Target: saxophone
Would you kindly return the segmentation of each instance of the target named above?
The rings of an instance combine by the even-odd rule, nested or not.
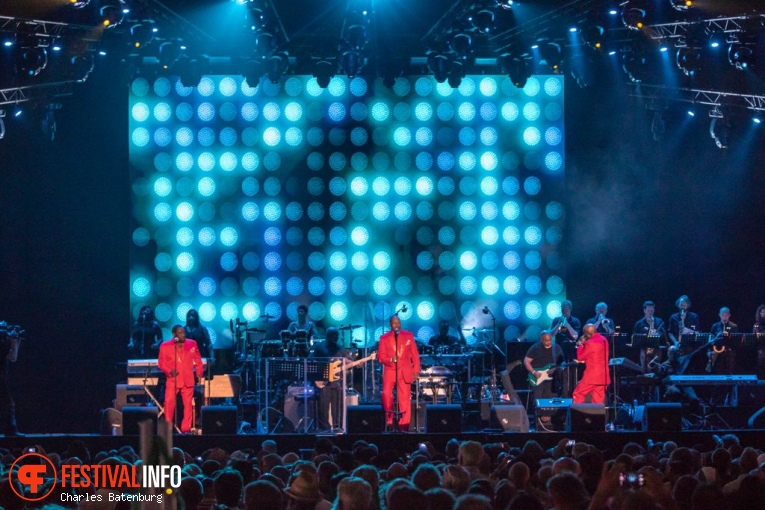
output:
[[[711,373],[714,368],[714,366],[719,355],[725,351],[725,346],[720,347],[714,346],[714,341],[721,337],[726,336],[729,332],[729,328],[723,323],[723,327],[720,333],[714,339],[710,341],[711,345],[711,350],[708,350],[708,361],[705,370],[707,373]]]
[[[657,331],[655,328],[655,320],[653,316],[651,316],[651,318],[647,321],[649,326],[648,336],[653,336],[657,335]],[[644,350],[646,351],[646,356],[652,356],[654,352],[654,348],[652,347],[648,347]]]

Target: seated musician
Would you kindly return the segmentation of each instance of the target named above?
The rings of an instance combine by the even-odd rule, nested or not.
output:
[[[731,313],[729,307],[722,307],[719,312],[720,321],[715,323],[711,329],[711,342],[712,346],[707,351],[708,360],[706,368],[706,373],[712,373],[729,375],[733,373],[735,366],[735,350],[730,346],[724,346],[714,345],[727,335],[739,333],[739,326],[730,321]]]
[[[320,387],[320,394],[318,416],[319,425],[322,430],[336,430],[341,428],[344,392],[342,376],[339,380],[335,381],[326,380],[316,385]],[[330,327],[326,331],[326,342],[318,342],[311,357],[332,359],[341,358],[351,358],[351,351],[345,348],[340,341],[338,328]],[[332,422],[330,426],[330,412]]]
[[[661,347],[667,345],[667,339],[665,325],[662,319],[654,315],[655,309],[655,304],[651,301],[645,301],[642,307],[645,316],[636,322],[633,329],[633,343],[635,334],[647,337],[660,337],[658,349],[651,347],[641,346],[640,353],[640,364],[644,372],[649,372],[652,367],[658,367],[662,362],[662,352]]]
[[[446,352],[444,351],[454,352],[458,351],[466,343],[463,338],[462,340],[456,336],[450,334],[450,328],[449,323],[446,319],[439,322],[439,334],[431,337],[428,343],[429,346],[435,349],[439,352]]]
[[[700,324],[698,316],[696,313],[689,311],[691,304],[689,297],[685,294],[677,298],[676,305],[679,311],[670,317],[668,331],[668,337],[671,343],[668,352],[669,359],[676,359],[682,354],[688,354],[688,352],[681,352],[681,348],[686,350],[685,346],[681,346],[682,335],[691,335],[700,330]]]
[[[552,336],[550,332],[545,330],[540,334],[540,340],[532,345],[527,352],[523,362],[525,368],[529,374],[529,380],[535,400],[540,399],[548,399],[554,397],[553,384],[553,375],[556,371],[556,367],[564,361],[564,357],[563,352],[560,346],[553,342]],[[544,422],[549,421],[550,416],[540,418]]]
[[[289,324],[287,329],[294,337],[297,331],[306,331],[308,341],[318,336],[318,331],[315,324],[308,316],[308,307],[302,304],[297,307],[297,319]]]

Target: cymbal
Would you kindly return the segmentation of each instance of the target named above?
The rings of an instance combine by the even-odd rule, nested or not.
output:
[[[245,331],[249,332],[264,333],[266,332],[266,330],[257,328],[247,328]]]
[[[347,331],[361,328],[363,326],[361,325],[345,325],[347,326],[342,326],[337,329],[340,331]]]
[[[259,318],[260,319],[264,319],[266,320],[270,319],[274,319],[275,317],[275,316],[267,314],[261,314]]]

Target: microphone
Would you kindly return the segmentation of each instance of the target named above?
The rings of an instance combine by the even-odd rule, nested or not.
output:
[[[397,336],[398,336],[400,330],[398,329],[400,328],[394,328],[394,335]]]
[[[408,310],[408,308],[406,304],[402,305],[401,311],[404,313],[406,313]]]
[[[483,314],[488,314],[489,312],[488,306],[484,306],[482,310]]]

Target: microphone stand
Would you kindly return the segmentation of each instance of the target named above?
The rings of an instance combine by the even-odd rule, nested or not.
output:
[[[399,403],[399,339],[399,332],[394,329],[395,347],[395,383],[396,397],[394,401],[393,422],[394,430],[395,434],[399,432],[399,424],[400,416],[404,413],[400,410]]]

